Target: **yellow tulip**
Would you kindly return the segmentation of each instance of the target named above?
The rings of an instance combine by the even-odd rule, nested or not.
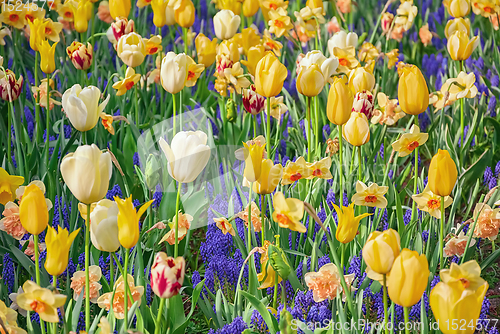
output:
[[[407,249],[403,249],[400,254],[395,260],[391,270],[388,282],[388,292],[391,300],[398,305],[405,307],[410,307],[419,302],[427,286],[430,272],[428,266],[428,262],[425,254],[418,255],[418,252]]]
[[[18,187],[24,183],[24,178],[21,176],[8,175],[10,174],[0,166],[0,204],[5,205],[10,201],[13,201],[15,197],[15,193]]]
[[[330,122],[336,125],[342,125],[346,123],[350,118],[354,97],[346,82],[342,79],[338,77],[335,77],[333,83],[330,88],[327,104],[327,116]]]
[[[363,67],[359,67],[350,71],[349,76],[349,87],[354,95],[360,92],[373,90],[375,83],[375,78],[372,73],[368,71]]]
[[[35,51],[39,51],[39,45],[44,39],[45,41],[45,29],[48,23],[43,20],[43,19],[44,18],[40,19],[37,18],[32,21],[27,20],[30,28],[30,38],[29,40],[31,49]]]
[[[109,10],[110,14],[113,19],[116,19],[120,17],[127,18],[129,15],[131,8],[131,1],[129,0],[109,0]]]
[[[471,5],[471,4],[470,0],[444,0],[443,3],[447,10],[450,15],[456,18],[458,18],[466,16],[470,13]]]
[[[333,205],[338,217],[338,224],[336,232],[336,239],[340,242],[345,244],[351,242],[355,237],[358,231],[359,224],[361,220],[366,217],[372,215],[369,213],[365,213],[355,217],[354,208],[354,203],[352,203],[347,207],[343,206],[340,208],[334,204]]]
[[[27,232],[34,235],[37,235],[44,231],[47,226],[49,218],[48,207],[43,191],[35,184],[31,184],[25,188],[19,208],[19,217],[22,225]]]
[[[305,233],[307,231],[306,227],[299,221],[303,218],[304,212],[304,203],[298,199],[292,198],[285,199],[285,198],[282,192],[277,192],[273,198],[273,203],[274,211],[272,216],[274,221],[278,223],[280,227],[285,228],[301,233]]]
[[[244,0],[242,7],[244,17],[252,17],[256,14],[260,7],[259,2],[260,1],[252,0]]]
[[[432,158],[429,168],[428,181],[428,185],[431,191],[435,194],[439,196],[449,196],[451,193],[456,183],[458,174],[455,162],[453,160],[450,156],[447,150],[443,150],[439,149],[437,154]]]
[[[386,274],[390,272],[393,265],[394,261],[400,252],[400,237],[397,231],[389,229],[383,232],[375,231],[370,234],[362,250],[362,255],[365,262],[370,269],[379,274]]]
[[[91,1],[87,0],[79,0],[78,5],[75,11],[74,16],[74,26],[76,31],[82,33],[87,31],[88,27],[88,22],[92,16],[92,5]]]
[[[241,34],[236,34],[241,37],[237,40],[237,41],[240,47],[242,47],[245,55],[248,55],[250,48],[261,45],[261,38],[257,31],[253,28],[251,26],[250,28],[246,28],[242,30]]]
[[[265,149],[265,145],[262,146],[257,143],[252,144],[248,145],[248,144],[244,142],[244,152],[245,164],[244,175],[246,179],[250,182],[256,182],[260,178],[261,174],[261,169],[263,156]]]
[[[255,72],[257,65],[261,59],[265,56],[266,53],[265,48],[263,45],[260,45],[256,46],[250,47],[247,53],[247,60],[242,60],[241,63],[246,66],[249,73],[255,76]]]
[[[261,167],[261,174],[259,178],[253,185],[253,191],[260,195],[266,194],[270,194],[275,190],[281,179],[283,174],[283,168],[281,164],[274,165],[273,161],[269,159],[264,159],[266,160],[262,160]]]
[[[448,38],[447,48],[450,55],[453,60],[457,60],[459,61],[466,60],[470,57],[472,53],[479,43],[479,39],[477,35],[470,39],[466,31],[462,30],[457,30]]]
[[[370,137],[370,132],[369,123],[367,118],[365,114],[356,112],[352,112],[350,118],[347,122],[342,129],[343,136],[351,145],[356,146],[361,146],[365,144],[369,141]]]
[[[427,84],[423,75],[418,67],[414,65],[404,65],[401,69],[398,86],[398,96],[400,107],[405,113],[413,115],[418,115],[424,112],[427,108],[429,104],[429,92]]]
[[[470,33],[470,22],[469,18],[455,18],[457,19],[449,20],[447,23],[445,29],[445,37],[449,39],[452,34],[456,31],[461,30],[467,32],[467,35],[471,34]]]
[[[153,18],[153,22],[156,27],[160,28],[166,25],[167,24],[167,20],[166,13],[169,2],[168,0],[151,0],[151,6],[154,14]]]
[[[261,264],[261,273],[257,274],[257,278],[261,285],[260,285],[259,289],[264,289],[275,286],[275,284],[279,284],[283,279],[279,276],[271,265],[269,261],[268,249],[271,244],[270,242],[266,240],[263,246],[259,249],[262,251],[260,260]],[[277,276],[277,281],[275,280]]]
[[[312,9],[319,8],[324,9],[323,5],[323,1],[321,0],[307,0],[306,5],[308,7]]]
[[[47,74],[54,72],[55,68],[55,62],[54,60],[55,50],[57,43],[52,44],[52,46],[50,46],[49,42],[45,40],[44,40],[38,46],[41,58],[40,67],[43,72]]]
[[[317,64],[312,64],[307,67],[301,67],[299,74],[296,81],[296,85],[297,91],[301,94],[309,97],[313,97],[318,95],[322,90],[324,88],[325,82],[322,72],[320,68]]]
[[[142,205],[137,212],[132,202],[132,196],[131,196],[124,200],[118,197],[114,197],[119,209],[118,218],[118,238],[121,245],[125,248],[129,249],[135,246],[138,242],[140,233],[139,228],[139,221],[141,217],[150,205],[152,204],[153,200],[149,201]]]
[[[215,62],[216,56],[217,39],[215,37],[212,41],[207,37],[201,33],[196,37],[195,42],[196,51],[198,58],[198,63],[203,64],[207,68]]]
[[[242,1],[240,0],[217,0],[217,6],[219,10],[229,10],[233,12],[234,14],[239,16],[241,12],[242,6]]]
[[[80,228],[69,234],[67,229],[62,228],[58,225],[58,231],[49,226],[48,229],[45,240],[47,249],[47,254],[44,266],[49,274],[55,276],[61,275],[65,270],[68,264],[68,258],[71,245],[78,233]]]
[[[180,0],[180,3],[175,7],[175,11],[174,13],[175,17],[175,21],[183,28],[187,28],[191,27],[194,23],[195,19],[195,8],[193,2],[190,0]]]
[[[255,87],[257,91],[257,94],[267,97],[277,96],[283,88],[283,84],[288,74],[288,72],[286,68],[273,53],[269,51],[257,64],[255,71]]]
[[[20,308],[29,311],[38,313],[41,320],[52,323],[57,323],[60,321],[57,309],[64,306],[67,297],[65,295],[56,293],[46,288],[42,288],[32,281],[26,281],[23,285],[23,293],[18,294],[16,301]]]

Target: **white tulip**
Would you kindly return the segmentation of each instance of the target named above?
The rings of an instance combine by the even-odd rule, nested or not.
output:
[[[147,53],[146,50],[146,44],[142,36],[134,32],[131,32],[119,38],[118,43],[116,49],[118,57],[129,67],[136,67],[142,64],[144,60]]]
[[[239,27],[240,23],[240,16],[235,15],[232,11],[228,10],[221,10],[214,16],[213,20],[215,33],[218,38],[222,40],[227,40],[233,37],[236,33]]]
[[[93,86],[83,88],[78,84],[72,85],[72,87],[65,91],[62,97],[62,106],[71,123],[76,130],[83,132],[88,131],[95,127],[99,119],[99,116],[104,109],[108,102],[110,97],[108,94],[106,100],[99,104],[101,93],[97,87]]]
[[[323,74],[324,79],[326,84],[328,82],[332,83],[333,81],[332,77],[336,72],[339,65],[339,60],[335,57],[327,58],[323,55],[321,51],[315,50],[307,53],[303,59],[299,63],[300,67],[307,68],[313,64],[317,64],[320,68]]]
[[[74,153],[70,153],[63,158],[60,166],[61,174],[66,184],[74,196],[81,202],[85,204],[89,204],[97,202],[104,198],[108,190],[110,180],[112,173],[112,165],[111,156],[108,152],[103,153],[95,144],[79,146]]]
[[[343,49],[350,47],[356,47],[358,43],[358,37],[356,33],[355,32],[351,32],[347,33],[344,31],[340,31],[336,33],[328,40],[328,49],[330,53],[330,55],[334,56],[333,49],[336,47]]]
[[[171,94],[175,94],[181,91],[185,86],[187,80],[188,72],[188,57],[183,53],[177,55],[173,52],[168,52],[166,56],[162,59],[160,77],[163,88]]]
[[[207,135],[201,131],[191,131],[187,132],[183,131],[175,135],[170,145],[162,138],[159,141],[160,146],[168,161],[167,165],[169,174],[176,180],[181,183],[188,183],[194,181],[206,166],[211,154],[210,148],[207,144]]]
[[[118,223],[117,218],[119,211],[116,202],[106,199],[104,199],[96,203],[96,206],[90,215],[91,225],[90,223],[91,243],[99,250],[109,252],[114,252],[119,249],[120,245],[118,237]]]

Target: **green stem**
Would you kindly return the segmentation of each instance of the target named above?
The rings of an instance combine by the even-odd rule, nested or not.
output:
[[[461,98],[460,101],[460,108],[461,114],[460,112],[461,118],[460,124],[461,126],[461,151],[463,151],[465,147],[465,124],[464,105],[465,103],[464,98]]]
[[[318,150],[320,134],[319,115],[319,97],[317,96],[313,99],[315,99],[315,110],[314,114],[315,134],[314,149],[316,150]],[[316,152],[317,153],[319,151],[316,151]]]
[[[358,170],[358,179],[361,181],[363,181],[363,174],[362,170],[363,166],[362,161],[362,157],[361,146],[358,146],[358,165],[359,163]]]
[[[85,231],[85,324],[86,332],[89,333],[90,325],[91,325],[90,320],[90,275],[89,271],[90,253],[90,224],[91,204],[87,204],[87,225]]]
[[[386,274],[383,274],[383,287],[382,285],[383,291],[383,295],[384,315],[384,325],[385,333],[387,334],[389,333],[388,324],[388,305],[387,286],[387,281]]]
[[[111,251],[110,253],[110,286],[114,286],[114,263]]]
[[[343,204],[343,185],[342,181],[343,175],[343,150],[342,145],[343,147],[342,136],[342,131],[343,125],[338,125],[338,129],[339,135],[338,133],[339,143],[339,158],[340,162],[339,169],[339,176],[340,196],[340,200],[339,205],[342,206]]]
[[[341,268],[338,269],[343,270],[345,261],[345,252],[346,244],[342,243],[341,246],[341,260],[340,265],[341,263]]]
[[[270,132],[271,132],[270,128],[271,110],[271,98],[268,97],[267,100],[267,113],[266,132],[266,141],[270,143]],[[269,147],[268,147],[268,151],[271,152],[273,148]]]
[[[36,130],[36,135],[37,143],[40,143],[42,140],[42,134],[41,130],[42,128],[40,118],[40,108],[39,104],[40,92],[38,92],[35,103],[35,108]],[[38,52],[35,51],[35,58],[34,73],[35,87],[38,87]]]
[[[440,270],[444,269],[443,264],[443,250],[444,234],[444,230],[445,210],[445,203],[443,195],[441,198],[441,213],[440,230],[439,247],[440,247],[439,251],[440,257]]]
[[[165,298],[160,298],[160,303],[158,312],[156,321],[155,330],[154,334],[159,334],[160,330],[160,322],[162,318],[163,310],[166,300]]]
[[[53,285],[54,291],[57,291],[57,276],[53,275]],[[52,332],[53,334],[57,334],[57,323],[53,323],[52,326]]]
[[[311,120],[311,97],[306,97],[307,101],[307,110],[306,114],[307,122],[307,132],[308,150],[308,162],[311,163],[312,161],[312,147]]]
[[[176,209],[175,228],[175,239],[174,254],[174,258],[177,258],[178,256],[178,242],[179,244],[178,235],[178,230],[179,216],[180,200],[180,196],[182,185],[181,181],[180,183],[179,181],[178,186],[176,202]]]
[[[265,195],[261,194],[260,196],[261,202],[261,244],[262,248],[264,246],[265,238],[265,225],[264,220],[265,222],[264,212],[266,208],[265,201]]]
[[[254,138],[258,137],[257,136],[257,124],[256,115],[253,115],[253,130]]]
[[[38,235],[34,235],[34,246],[35,266],[35,276],[36,282],[39,286],[41,283],[40,278],[39,259],[39,239]],[[45,326],[44,321],[40,319],[40,323],[41,329],[42,334],[45,334]]]
[[[49,145],[50,139],[49,141],[50,129],[50,114],[49,110],[50,104],[50,91],[49,80],[50,82],[49,74],[46,75],[47,83],[47,91],[46,96],[47,94],[47,99],[46,103],[47,103],[45,110],[46,110],[46,160],[46,167],[48,170],[49,162]]]
[[[172,94],[173,106],[173,134],[175,137],[176,131],[176,111],[177,113],[176,106],[176,98],[175,94]]]
[[[128,293],[129,289],[128,282],[128,271],[129,253],[129,249],[125,248],[125,258],[123,275],[125,291],[124,302],[124,327],[126,331],[128,328],[128,302],[129,298]]]
[[[251,212],[252,192],[253,182],[251,182],[250,185],[249,193],[248,206],[248,229],[247,246],[247,250],[248,254],[250,254],[251,248],[251,235],[252,223]]]
[[[277,299],[278,283],[278,275],[276,271],[275,273],[274,289],[273,298],[273,307],[276,311],[277,307]]]
[[[8,103],[8,121],[7,136],[8,140],[7,147],[7,157],[8,165],[12,167],[12,157],[11,152],[12,134],[11,130],[12,124],[12,119],[13,115],[11,103]],[[9,172],[13,173],[13,169]]]
[[[138,96],[138,86],[136,83],[135,88],[134,95],[135,113],[135,122],[137,127],[139,127],[139,113]]]
[[[409,309],[408,307],[404,307],[404,311],[405,327],[405,334],[410,334],[409,316]]]
[[[187,30],[188,32],[187,28],[183,27],[182,29],[183,29],[184,48],[184,52],[187,56],[188,54],[188,47],[187,34]]]
[[[418,187],[418,154],[419,150],[418,146],[417,146],[414,151],[415,156],[414,157],[414,185],[413,194],[417,195]],[[412,200],[412,209],[411,220],[412,222],[416,213],[416,202]],[[414,125],[418,126],[418,115],[414,115]]]

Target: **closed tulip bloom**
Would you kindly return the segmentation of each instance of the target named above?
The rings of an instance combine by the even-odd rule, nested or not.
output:
[[[187,28],[191,27],[194,23],[195,19],[195,8],[193,2],[190,0],[179,0],[174,8],[175,21],[183,28]]]
[[[161,65],[161,71],[160,75],[161,83],[164,89],[171,94],[175,94],[181,91],[185,86],[187,80],[188,72],[188,57],[183,53],[177,55],[173,52],[168,52],[166,56],[163,59]]]
[[[42,19],[37,18],[32,21],[27,20],[30,28],[30,33],[29,37],[30,45],[31,49],[35,51],[39,51],[39,45],[44,39],[45,41],[45,29],[48,23],[49,22],[46,22]]]
[[[259,1],[251,0],[244,0],[242,7],[244,17],[252,17],[256,14],[260,7]]]
[[[80,33],[86,32],[88,28],[88,22],[91,18],[93,13],[92,12],[92,2],[88,0],[79,0],[76,8],[74,14],[74,26],[76,31]]]
[[[448,21],[445,28],[445,35],[448,40],[452,34],[456,31],[457,31],[461,30],[466,32],[469,37],[470,33],[470,22],[469,18],[457,18]]]
[[[429,168],[428,181],[428,185],[431,191],[435,194],[439,196],[449,196],[453,189],[457,180],[458,173],[456,165],[452,158],[447,150],[443,150],[439,149],[437,154],[432,158]]]
[[[116,48],[117,54],[122,61],[129,67],[136,67],[142,64],[144,60],[147,53],[146,44],[143,38],[138,34],[134,32],[121,36],[119,40]]]
[[[243,0],[217,0],[216,3],[218,9],[221,10],[228,10],[232,11],[235,15],[239,16],[241,12]]]
[[[334,57],[328,58],[323,55],[320,51],[315,50],[309,52],[300,60],[299,65],[298,71],[300,71],[302,67],[309,67],[313,64],[317,64],[319,66],[324,78],[325,84],[328,82],[332,83],[333,81],[332,77],[336,72],[339,65],[338,59]]]
[[[395,260],[391,270],[388,282],[388,292],[391,300],[398,305],[405,307],[410,307],[419,302],[427,286],[430,272],[428,266],[428,262],[425,254],[418,255],[418,252],[407,249],[403,249],[400,254]]]
[[[160,28],[166,25],[167,24],[167,20],[166,13],[169,2],[168,0],[151,0],[151,6],[154,14],[153,18],[153,22],[156,27]]]
[[[54,62],[55,49],[57,45],[57,43],[52,44],[52,47],[47,40],[45,40],[40,43],[38,47],[40,54],[41,58],[40,67],[43,72],[47,74],[54,72],[55,68],[55,60]]]
[[[124,200],[118,197],[113,197],[118,207],[119,212],[117,217],[118,223],[118,238],[120,243],[124,248],[129,249],[133,247],[137,244],[140,235],[139,226],[139,221],[141,217],[152,203],[152,200],[143,204],[137,212],[132,202],[132,195]]]
[[[16,77],[15,73],[8,69],[6,69],[4,78],[0,78],[0,98],[4,100],[4,101],[8,101],[12,102],[18,99],[22,91],[23,83],[23,76]]]
[[[244,177],[250,182],[256,182],[260,178],[261,174],[261,168],[265,150],[265,145],[261,145],[257,142],[251,144],[243,143],[244,149],[244,156],[245,162]]]
[[[308,67],[303,67],[302,66],[296,81],[296,86],[298,93],[309,97],[313,97],[318,95],[322,90],[325,85],[324,78],[320,68],[317,64],[313,64]]]
[[[198,58],[198,63],[203,64],[207,68],[215,62],[216,56],[217,39],[210,40],[209,38],[204,35],[205,34],[199,33],[195,40],[196,51]]]
[[[283,168],[281,164],[274,165],[273,161],[269,159],[264,159],[266,160],[262,160],[261,167],[261,173],[260,177],[253,185],[253,191],[257,193],[262,195],[267,194],[271,194],[275,190],[281,179],[283,174]]]
[[[471,4],[470,0],[444,0],[443,3],[447,10],[450,15],[456,18],[458,18],[466,16],[470,13],[471,8]]]
[[[154,262],[151,268],[151,276],[150,278],[152,291],[160,298],[170,298],[178,294],[183,284],[185,272],[185,261],[183,257],[178,257],[175,259],[172,257],[168,257],[163,251],[156,254]]]
[[[354,112],[350,114],[350,118],[342,129],[343,136],[351,145],[356,146],[360,146],[365,144],[369,141],[370,137],[370,132],[369,123],[366,115],[361,113]]]
[[[109,152],[103,153],[95,144],[79,146],[74,153],[70,153],[63,158],[60,168],[62,176],[66,184],[74,196],[81,202],[85,204],[91,204],[99,201],[104,198],[108,190],[110,180],[112,173],[112,162]]]
[[[159,141],[159,144],[168,161],[167,168],[171,177],[181,183],[186,183],[193,182],[203,170],[207,164],[211,154],[210,148],[207,144],[207,135],[201,131],[181,131],[176,134],[172,140],[170,146],[162,137]]]
[[[414,65],[404,65],[401,69],[398,86],[398,98],[401,109],[407,114],[418,115],[424,112],[427,108],[429,104],[429,92],[427,84],[423,75],[418,67]]]
[[[110,14],[113,19],[116,19],[121,17],[126,19],[129,15],[131,8],[131,1],[127,0],[109,0],[109,8]]]
[[[120,246],[118,238],[118,215],[119,211],[116,202],[107,199],[103,199],[96,203],[95,208],[91,211],[90,218],[91,222],[90,227],[91,237],[91,241],[95,248],[101,251],[110,252],[114,252],[118,250]]]
[[[363,67],[359,67],[354,70],[350,71],[349,76],[349,86],[353,94],[354,95],[361,92],[366,91],[372,91],[375,85],[375,78],[372,73],[368,71]]]
[[[478,36],[474,36],[471,40],[469,36],[466,31],[462,30],[457,30],[449,37],[447,45],[448,51],[452,59],[460,61],[468,59],[471,55],[474,50],[479,44],[479,40]]]
[[[66,270],[68,263],[69,252],[71,245],[78,233],[80,228],[69,234],[68,230],[59,226],[57,231],[49,225],[45,240],[47,251],[46,260],[44,266],[47,271],[50,275],[57,276],[61,275]]]
[[[363,259],[370,269],[379,274],[386,274],[391,271],[394,261],[400,253],[400,237],[397,231],[389,229],[383,232],[375,231],[370,234],[362,250]]]
[[[287,69],[272,52],[268,52],[257,64],[255,72],[255,85],[257,93],[265,97],[272,97],[278,95],[282,90],[284,81],[288,74]]]
[[[255,72],[257,65],[261,59],[265,56],[266,53],[265,48],[263,45],[257,45],[259,46],[254,46],[249,49],[247,53],[247,60],[241,60],[241,63],[247,67],[248,72],[254,76],[256,72]]]
[[[76,130],[83,132],[88,131],[95,127],[99,119],[99,116],[104,109],[108,102],[110,97],[109,95],[100,105],[99,102],[101,92],[97,87],[93,86],[86,87],[82,89],[79,84],[76,84],[64,92],[62,99],[62,106],[71,123]]]
[[[34,235],[38,235],[46,229],[49,218],[49,210],[43,191],[35,184],[31,184],[25,188],[19,208],[19,217],[22,225],[27,232]]]
[[[354,97],[346,82],[342,79],[336,76],[333,83],[330,88],[327,104],[327,116],[330,122],[336,125],[342,125],[348,122],[350,118],[353,104]]]
[[[232,11],[224,9],[220,11],[214,16],[213,20],[214,26],[214,30],[217,37],[222,40],[227,40],[233,37],[236,33],[239,27],[241,18],[233,13]]]
[[[255,87],[256,86],[252,85],[248,88],[243,90],[242,97],[242,102],[244,107],[247,112],[253,115],[259,114],[265,107],[265,102],[266,102],[265,98],[255,92]]]
[[[92,63],[93,51],[93,46],[89,43],[85,44],[75,41],[73,41],[71,45],[67,47],[66,51],[68,55],[76,69],[81,70],[85,70],[89,69]]]
[[[355,237],[358,231],[359,224],[361,220],[366,217],[372,215],[369,213],[365,213],[355,217],[354,208],[354,203],[352,203],[347,207],[343,206],[340,208],[334,204],[333,205],[338,217],[338,224],[336,232],[336,239],[340,242],[345,244],[351,242]]]

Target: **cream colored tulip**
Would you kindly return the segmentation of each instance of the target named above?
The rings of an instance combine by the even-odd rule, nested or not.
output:
[[[108,102],[110,97],[108,94],[107,98],[99,105],[99,100],[101,93],[97,87],[93,86],[83,88],[78,84],[72,85],[72,87],[65,91],[62,97],[62,106],[73,127],[79,131],[83,132],[88,131],[95,127],[99,119],[99,116],[104,109]]]
[[[351,70],[349,74],[349,86],[353,94],[354,95],[360,92],[373,90],[375,83],[375,78],[372,73],[368,71],[363,67],[359,67],[354,70]]]
[[[340,31],[336,33],[328,40],[328,49],[330,53],[331,56],[334,56],[334,48],[336,47],[341,49],[345,49],[349,47],[353,47],[356,48],[358,43],[358,37],[356,33],[355,32],[351,32],[347,33],[344,31]]]
[[[162,138],[159,140],[159,144],[168,161],[167,168],[171,177],[181,183],[186,183],[193,182],[203,170],[207,164],[211,154],[210,146],[206,145],[207,141],[207,135],[201,131],[181,131],[175,135],[170,145]]]
[[[188,73],[188,57],[183,53],[177,55],[173,52],[168,52],[166,56],[162,59],[160,77],[163,88],[170,93],[175,94],[181,91],[185,87],[187,79]]]
[[[122,61],[129,67],[136,67],[142,64],[147,54],[146,48],[146,44],[143,38],[138,34],[134,32],[129,33],[129,34],[122,36],[119,40],[116,48],[117,54]]]
[[[119,211],[116,202],[106,199],[101,199],[96,205],[90,215],[91,225],[90,223],[91,243],[99,250],[107,252],[114,252],[118,250],[120,246],[120,243],[118,239],[118,223],[117,218]]]
[[[214,16],[213,20],[214,26],[214,30],[217,37],[222,40],[227,40],[233,37],[236,33],[239,27],[241,21],[240,16],[235,15],[232,11],[228,10],[221,10]]]
[[[70,153],[63,158],[60,167],[62,177],[68,187],[74,196],[81,202],[85,204],[90,204],[99,201],[104,198],[108,190],[110,180],[112,173],[112,165],[111,156],[108,152],[103,153],[95,144],[79,146],[74,153]]]

